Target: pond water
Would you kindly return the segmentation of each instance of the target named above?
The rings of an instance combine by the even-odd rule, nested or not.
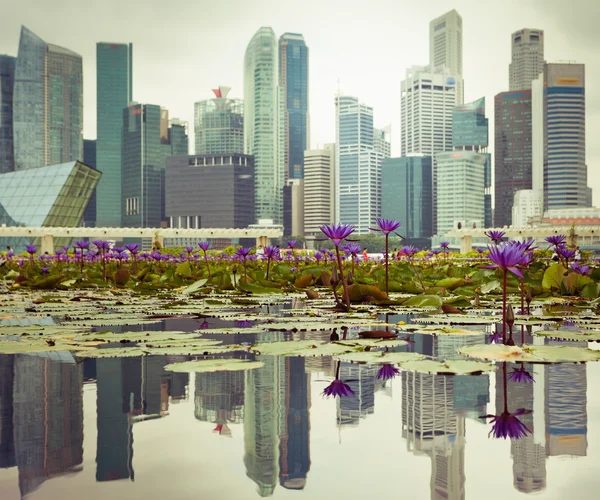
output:
[[[238,356],[261,359],[265,365],[257,370],[189,374],[164,371],[166,364],[189,359],[180,355],[79,360],[68,353],[54,352],[0,356],[0,499],[178,499],[255,499],[259,497],[317,499],[511,499],[534,493],[538,499],[599,499],[600,417],[599,364],[519,365],[497,363],[495,372],[477,376],[444,376],[402,371],[396,377],[384,381],[377,378],[378,366],[341,362],[339,374],[355,393],[354,397],[324,399],[322,391],[334,378],[338,363],[329,357]],[[467,343],[485,343],[483,332],[480,337],[413,335],[410,345],[400,348],[447,360],[457,356],[455,349]],[[520,439],[494,439],[488,436],[492,425],[479,416],[502,414],[506,400],[508,411],[531,410],[520,417],[531,433]],[[214,335],[227,343],[329,337],[320,333],[266,333],[255,335]],[[204,320],[186,319],[136,327],[152,330],[196,330]],[[534,383],[516,383],[505,376],[522,367],[534,377]],[[410,321],[410,316],[390,315],[389,322]],[[232,324],[209,317],[210,328]]]

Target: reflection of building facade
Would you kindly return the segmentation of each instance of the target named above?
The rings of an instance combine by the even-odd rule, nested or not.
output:
[[[244,399],[245,377],[243,371],[222,371],[211,373],[197,373],[195,387],[195,417],[199,420],[219,424],[242,423],[244,415]]]
[[[13,394],[14,414],[13,414],[16,461],[19,468],[19,484],[21,495],[25,496],[35,490],[46,480],[53,477],[78,471],[83,461],[83,374],[81,364],[77,364],[70,353],[59,352],[36,355],[18,355],[14,361],[14,390]]]
[[[403,371],[401,375],[403,391],[402,414],[403,436],[407,441],[407,449],[416,454],[427,454],[432,458],[431,499],[440,499],[461,500],[465,498],[465,474],[464,469],[465,421],[463,416],[456,416],[453,407],[453,391],[454,377],[416,373]]]
[[[374,413],[374,405],[375,383],[377,371],[376,365],[368,365],[345,362],[341,362],[339,378],[346,383],[354,392],[354,397],[349,397],[337,398],[337,418],[340,425],[358,425],[361,418],[365,418],[370,414]]]
[[[280,439],[279,477],[281,486],[287,489],[303,489],[306,483],[307,474],[310,468],[310,447],[309,438],[310,424],[309,417],[310,395],[310,374],[305,373],[305,358],[299,357],[288,357],[281,361],[285,364],[281,379],[283,388],[282,410],[284,415],[283,424],[279,431]]]
[[[13,394],[14,372],[14,364],[15,356],[11,355],[0,355],[0,468],[8,468],[16,466],[13,419]]]

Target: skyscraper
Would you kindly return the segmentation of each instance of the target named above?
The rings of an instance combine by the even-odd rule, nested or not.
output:
[[[544,209],[589,207],[589,200],[587,181],[587,175],[585,139],[586,118],[585,105],[585,68],[583,64],[559,63],[555,64],[546,64],[544,68],[544,182]],[[536,121],[533,125],[534,130],[538,130],[540,124]]]
[[[369,232],[369,227],[373,227],[375,220],[381,213],[381,163],[387,148],[375,140],[375,130],[373,126],[373,108],[359,102],[358,98],[347,96],[337,96],[335,101],[336,107],[336,177],[338,181],[336,197],[336,212],[339,222],[354,225],[358,234]]]
[[[169,142],[168,111],[156,105],[142,104],[133,104],[122,111],[123,126],[122,171],[122,208],[123,214],[122,223],[123,227],[160,227],[161,223],[166,220],[165,211],[165,175],[166,159],[171,153],[171,146]]]
[[[188,126],[187,122],[176,119],[171,119],[169,123],[168,136],[168,141],[170,148],[170,156],[184,155],[188,155],[189,150]]]
[[[335,162],[335,144],[326,144],[323,149],[308,150],[304,152],[304,230],[306,236],[320,237],[321,233],[319,226],[325,223],[335,222],[336,189]]]
[[[530,88],[522,91],[500,93],[495,96],[495,162],[495,198],[494,227],[500,227],[512,225],[512,207],[516,191],[532,189],[532,94]]]
[[[284,92],[285,104],[284,158],[285,164],[285,177],[293,179],[303,178],[303,168],[304,152],[309,144],[309,119],[308,115],[309,103],[309,94],[308,81],[309,69],[308,65],[309,51],[302,35],[293,33],[284,33],[279,40],[279,83]]]
[[[283,219],[284,151],[284,118],[285,102],[283,90],[279,86],[278,69],[278,49],[277,40],[272,28],[262,27],[255,33],[246,50],[244,64],[244,133],[245,153],[255,156],[255,199],[257,220],[264,219],[271,219],[277,224],[281,224]]]
[[[284,213],[283,223],[284,227],[284,236],[304,236],[304,179],[296,179],[287,179],[283,191]]]
[[[16,58],[6,55],[0,55],[0,174],[14,170],[13,120],[13,96]]]
[[[83,163],[88,166],[96,169],[97,140],[92,140],[84,139],[83,154]],[[96,226],[96,218],[97,214],[96,207],[96,191],[95,188],[86,207],[84,213],[83,219],[85,227],[92,227]]]
[[[17,170],[81,160],[83,155],[83,77],[81,56],[67,49],[47,43],[23,26],[21,32],[15,75],[13,102],[13,121],[15,166]]]
[[[132,101],[132,44],[98,43],[96,47],[97,63],[97,168],[103,175],[97,189],[97,225],[101,227],[119,227],[122,222],[122,163],[121,159],[122,151],[123,111]]]
[[[450,71],[450,74],[456,78],[457,94],[457,103],[462,103],[464,99],[463,74],[463,61],[462,18],[456,10],[452,10],[430,22],[429,31],[429,43],[430,57],[429,64],[431,68],[438,69],[445,67]]]
[[[244,102],[240,99],[228,99],[227,96],[231,88],[220,86],[213,90],[215,98],[202,101],[195,103],[194,112],[195,154],[200,155],[229,154],[244,154]]]
[[[531,29],[523,29],[516,32],[511,35],[511,46],[512,58],[509,67],[509,91],[522,90],[531,88],[531,82],[537,78],[544,69],[544,34],[543,30]]]
[[[432,212],[432,160],[430,156],[413,154],[403,157],[385,159],[382,164],[382,218],[402,220],[402,234],[413,245],[421,247],[429,247],[432,234],[433,217]]]

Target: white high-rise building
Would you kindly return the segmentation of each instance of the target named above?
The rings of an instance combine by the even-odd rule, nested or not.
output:
[[[429,33],[429,40],[430,56],[429,65],[433,68],[439,69],[445,67],[449,69],[451,74],[456,78],[458,92],[457,93],[457,103],[462,105],[464,98],[463,73],[463,59],[462,18],[456,10],[452,10],[430,22]]]
[[[531,88],[533,80],[537,79],[539,75],[544,69],[544,34],[543,30],[531,29],[523,29],[511,34],[512,57],[509,66],[509,90],[523,90]]]
[[[246,154],[254,155],[255,171],[255,211],[257,221],[263,219],[271,219],[277,224],[283,224],[283,205],[285,130],[284,124],[285,104],[283,88],[279,87],[278,64],[278,41],[272,29],[267,27],[262,27],[254,35],[246,50],[244,64],[244,148]]]
[[[304,151],[304,227],[305,235],[309,237],[321,237],[322,233],[319,228],[322,224],[336,222],[335,206],[336,192],[335,159],[335,144],[326,144],[323,149],[308,150]]]
[[[336,208],[337,222],[354,225],[358,234],[368,233],[370,227],[374,227],[375,219],[381,215],[381,163],[390,149],[381,138],[381,132],[377,133],[373,126],[373,108],[359,102],[358,98],[347,96],[337,96],[335,101],[336,107],[336,177],[337,181]]]

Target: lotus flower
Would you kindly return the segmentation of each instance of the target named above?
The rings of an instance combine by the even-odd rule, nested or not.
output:
[[[382,232],[384,235],[388,235],[391,233],[396,231],[400,226],[401,222],[396,220],[390,219],[376,218],[376,223],[378,227],[376,228],[369,228],[369,230]]]
[[[408,257],[411,258],[417,253],[419,252],[419,250],[413,246],[408,245],[402,247],[401,252]]]
[[[575,262],[571,265],[571,269],[576,273],[585,276],[590,274],[590,270],[589,266],[584,265],[580,265],[578,262]]]
[[[513,413],[506,411],[497,416],[493,415],[487,415],[479,418],[491,419],[492,429],[489,434],[489,436],[493,435],[494,438],[502,438],[519,439],[524,437],[531,433],[527,426],[518,419],[518,416],[525,414],[530,413],[530,410],[520,409]]]
[[[377,380],[387,380],[393,378],[399,374],[400,370],[391,364],[387,363],[382,365],[377,374]]]
[[[332,241],[337,248],[343,240],[353,233],[355,229],[353,225],[349,224],[325,224],[320,226],[320,230],[324,233],[326,237]]]
[[[505,231],[495,231],[491,230],[484,233],[487,236],[496,244],[500,243],[502,239],[505,235]]]
[[[137,255],[140,249],[140,245],[136,243],[129,243],[131,244],[126,244],[125,247],[132,255]]]
[[[556,247],[557,247],[565,243],[566,239],[566,235],[553,235],[545,238],[545,241]]]
[[[254,326],[254,324],[252,321],[246,320],[239,320],[237,321],[236,322],[236,327],[241,328],[249,328]]]
[[[35,245],[26,245],[26,252],[32,256],[37,252]]]
[[[505,271],[509,271],[522,278],[523,276],[521,272],[517,267],[523,260],[525,250],[521,242],[510,241],[512,242],[503,243],[494,246],[488,247],[489,253],[490,251],[489,257],[494,264],[490,266],[484,266],[488,268],[496,268]]]
[[[336,378],[331,384],[324,389],[323,395],[327,397],[333,396],[334,397],[352,397],[356,395],[351,388],[340,380]]]
[[[508,378],[512,381],[518,383],[531,383],[535,382],[533,376],[527,371],[522,363],[521,364],[520,368],[514,370],[509,374]]]
[[[198,245],[201,250],[206,251],[208,250],[210,246],[210,242],[208,241],[202,241],[204,242],[199,242]]]

